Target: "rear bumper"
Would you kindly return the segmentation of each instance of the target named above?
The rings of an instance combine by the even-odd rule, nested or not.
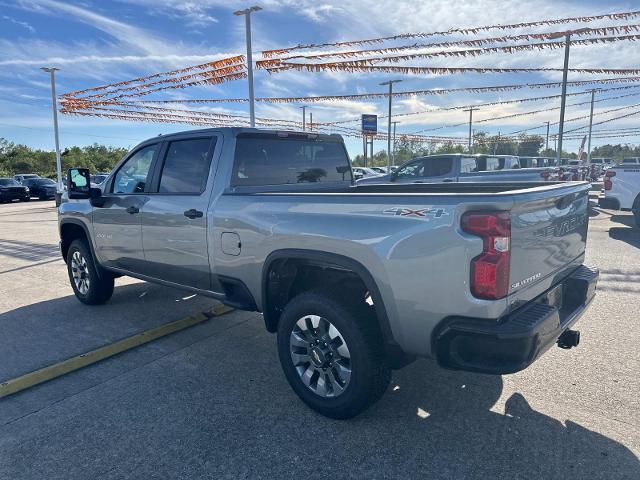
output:
[[[620,210],[620,203],[618,199],[613,197],[608,197],[604,196],[606,197],[600,197],[598,201],[598,206],[601,208],[615,210]]]
[[[556,342],[559,336],[576,322],[586,310],[594,295],[599,274],[598,270],[582,265],[561,282],[562,300],[555,306],[549,303],[550,291],[558,292],[555,286],[532,301],[499,321],[469,318],[447,318],[436,332],[434,341],[437,360],[444,367],[454,369],[495,374],[513,373],[522,370],[531,364]]]
[[[9,201],[13,200],[20,199],[20,200],[30,198],[30,194],[27,192],[3,192],[1,193],[0,194],[0,200],[5,201]]]

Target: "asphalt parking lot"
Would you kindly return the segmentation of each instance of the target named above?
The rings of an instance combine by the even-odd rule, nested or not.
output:
[[[630,214],[595,209],[590,220],[587,263],[601,268],[599,292],[587,315],[577,324],[583,336],[579,347],[569,351],[553,348],[526,371],[502,377],[446,371],[423,359],[394,374],[392,384],[382,400],[358,418],[348,421],[329,420],[306,408],[287,385],[276,356],[275,337],[265,331],[259,314],[235,311],[54,380],[0,400],[0,479],[233,478],[473,478],[538,479],[543,478],[640,479],[640,230],[634,228]],[[0,205],[0,382],[144,330],[211,308],[212,300],[130,279],[117,279],[113,300],[101,307],[86,307],[74,299],[57,246],[56,212],[52,201]]]

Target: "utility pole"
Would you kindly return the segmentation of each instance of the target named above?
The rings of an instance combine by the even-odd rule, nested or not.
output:
[[[363,132],[362,138],[363,142],[363,166],[366,167],[367,165],[367,146],[368,148],[366,136]]]
[[[596,90],[592,88],[591,93],[591,102],[590,109],[589,128],[588,141],[587,152],[587,164],[590,164],[591,156],[591,143],[592,129],[593,119],[594,99]]]
[[[255,127],[255,100],[254,96],[253,73],[252,51],[251,40],[251,13],[262,10],[262,8],[258,6],[253,6],[246,9],[234,12],[234,15],[239,16],[243,15],[245,16],[247,60],[248,78],[249,100],[250,127]]]
[[[63,186],[59,140],[58,122],[57,115],[57,104],[55,80],[55,72],[60,69],[53,67],[41,67],[41,70],[50,73],[51,87],[52,102],[55,148],[56,161],[57,179],[57,193],[62,193],[64,188]]]
[[[396,157],[396,125],[401,122],[395,121],[393,121],[393,144],[392,148],[393,150],[392,165],[395,166],[396,162],[395,163]]]
[[[306,106],[302,106],[298,108],[301,108],[302,110],[302,130],[305,131],[306,129]]]
[[[547,150],[548,152],[549,146],[549,134],[550,122],[548,121],[546,122],[545,122],[547,126],[546,135],[546,139],[545,150]]]
[[[313,116],[312,112],[310,112],[309,129],[311,132],[313,129]]]
[[[394,83],[400,82],[403,80],[389,80],[389,81],[378,84],[382,86],[388,85],[389,89],[388,94],[388,121],[387,144],[387,170],[390,171],[391,169],[391,135],[392,113],[392,87]],[[372,155],[373,158],[373,152]]]
[[[469,130],[468,145],[468,149],[470,154],[473,154],[472,145],[472,115],[474,110],[478,110],[471,107],[468,109],[462,111],[468,111],[469,113]]]
[[[495,155],[497,151],[498,143],[499,143],[501,134],[499,130],[497,137],[497,138],[494,144],[494,150],[493,154]]]

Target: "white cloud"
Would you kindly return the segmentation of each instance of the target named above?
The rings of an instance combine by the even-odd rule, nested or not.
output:
[[[30,24],[29,23],[24,21],[20,21],[12,17],[5,15],[3,15],[3,19],[20,26],[24,28],[30,32],[31,33],[35,33],[36,31],[34,27]]]

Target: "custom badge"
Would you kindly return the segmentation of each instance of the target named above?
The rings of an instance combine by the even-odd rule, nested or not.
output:
[[[427,207],[422,208],[408,207],[393,207],[395,208],[390,208],[383,211],[384,214],[397,216],[418,218],[422,218],[426,220],[430,218],[439,218],[449,215],[447,211],[441,208]]]

